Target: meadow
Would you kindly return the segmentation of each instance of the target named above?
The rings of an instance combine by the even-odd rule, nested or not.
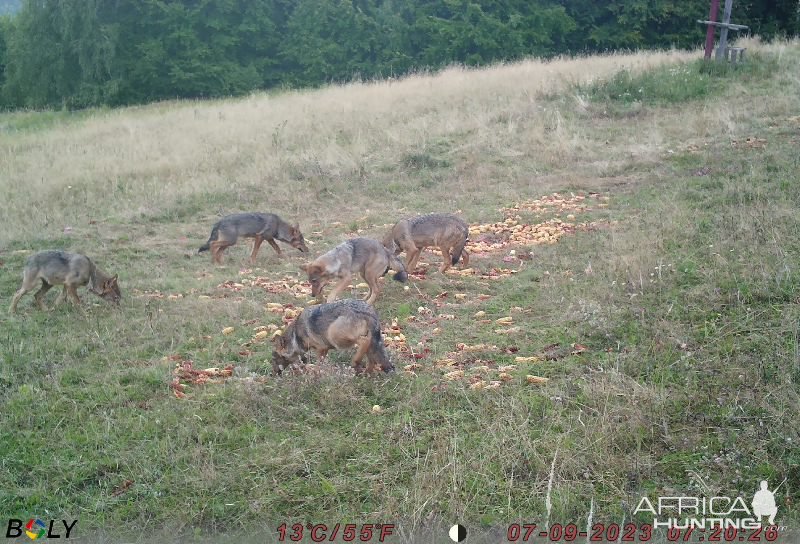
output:
[[[118,274],[124,298],[118,309],[81,290],[85,312],[64,305],[42,313],[25,297],[14,317],[0,310],[0,514],[18,518],[79,519],[77,533],[85,542],[274,541],[281,522],[397,522],[401,541],[449,541],[441,529],[459,521],[493,542],[512,523],[626,523],[642,496],[743,496],[748,502],[764,478],[777,487],[780,526],[797,527],[800,496],[800,290],[800,42],[748,40],[748,62],[736,69],[703,65],[699,51],[644,52],[499,65],[477,71],[458,68],[396,80],[254,95],[238,100],[169,102],[114,110],[0,113],[0,299],[11,302],[26,258],[36,250],[58,248],[89,254],[103,270]],[[353,235],[380,237],[399,218],[433,211],[457,213],[472,225],[469,269],[438,273],[439,254],[427,251],[406,289],[387,276],[377,304],[396,374],[353,378],[344,352],[297,375],[272,377],[270,336],[310,300],[299,265]],[[311,255],[284,246],[283,258],[264,245],[255,266],[248,265],[249,240],[227,250],[223,267],[196,252],[221,214],[266,210],[301,224]],[[192,370],[228,367],[232,375],[192,381]],[[352,297],[366,292],[355,282]]]

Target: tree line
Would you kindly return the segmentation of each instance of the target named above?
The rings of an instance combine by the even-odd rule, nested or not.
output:
[[[544,57],[627,49],[700,46],[706,29],[695,21],[707,18],[710,0],[174,0],[23,0],[17,13],[0,17],[0,108],[76,108],[133,104],[165,99],[233,96],[259,89],[313,86],[329,82],[402,76],[410,71],[439,68],[454,63],[476,66],[533,55]],[[767,37],[800,34],[800,0],[735,0],[732,21],[750,26],[752,33]]]

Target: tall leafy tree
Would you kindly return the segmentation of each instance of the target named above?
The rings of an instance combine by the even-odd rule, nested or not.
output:
[[[215,97],[239,94],[277,82],[272,73],[277,57],[277,47],[280,39],[271,20],[272,10],[270,3],[244,0],[145,0],[129,4],[119,17],[123,26],[121,42],[127,45],[120,53],[120,68],[126,77],[121,99],[134,102],[177,97]]]
[[[10,30],[7,42],[6,93],[16,105],[30,107],[58,106],[81,107],[106,102],[115,92],[116,86],[112,73],[115,57],[116,25],[104,23],[102,19],[104,4],[110,4],[105,0],[85,0],[81,2],[60,2],[56,0],[25,1]]]
[[[64,72],[61,51],[63,43],[57,33],[53,18],[49,16],[52,8],[44,3],[26,2],[21,11],[16,18],[7,42],[8,59],[6,69],[6,95],[13,106],[41,107],[58,103],[66,90],[60,76]]]
[[[355,76],[370,77],[374,75],[378,66],[381,37],[375,19],[367,12],[350,0],[299,0],[286,24],[285,35],[281,49],[282,67],[293,85],[311,85],[322,82],[349,79]]]
[[[800,0],[734,0],[734,22],[748,25],[752,33],[767,37],[775,35],[800,35]]]
[[[710,1],[684,0],[561,0],[567,14],[575,21],[576,27],[567,38],[567,46],[570,51],[593,51],[650,47],[692,47],[701,44],[706,29],[695,21],[707,18]],[[734,0],[732,22],[749,25],[750,31],[766,38],[779,34],[797,35],[800,31],[800,0]]]
[[[0,106],[3,102],[2,96],[6,76],[7,48],[7,38],[11,30],[11,19],[6,16],[0,16]]]
[[[420,2],[420,8],[413,12],[406,12],[410,46],[413,56],[421,66],[439,66],[453,61],[476,65],[506,59],[513,59],[532,54],[545,55],[560,52],[564,37],[575,25],[562,6],[534,0],[500,0],[477,2],[470,0],[428,0]]]

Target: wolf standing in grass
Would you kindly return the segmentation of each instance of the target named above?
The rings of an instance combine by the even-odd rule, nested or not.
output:
[[[395,370],[386,352],[381,333],[379,316],[372,306],[361,300],[345,299],[304,309],[294,322],[289,325],[283,333],[274,339],[273,368],[274,374],[281,374],[283,370],[292,364],[301,362],[304,355],[312,349],[316,351],[319,357],[325,357],[330,349],[345,349],[355,346],[357,350],[351,362],[357,373],[361,373],[361,362],[366,355],[368,362],[366,372],[373,373],[377,364],[385,373]]]
[[[40,309],[46,310],[43,299],[48,290],[55,285],[64,285],[63,290],[56,300],[56,304],[60,304],[67,296],[77,306],[81,304],[77,292],[77,287],[89,284],[89,291],[108,301],[118,304],[121,298],[121,293],[117,280],[117,275],[110,276],[102,271],[85,255],[56,250],[47,250],[35,254],[28,258],[24,268],[22,286],[13,297],[9,311],[13,314],[21,297],[34,288],[37,284],[37,280],[41,280],[42,287],[35,293],[34,298]]]
[[[329,295],[327,301],[332,303],[352,280],[353,274],[359,273],[369,286],[369,292],[365,300],[371,305],[380,293],[378,279],[386,274],[391,267],[396,273],[393,277],[396,281],[405,282],[408,277],[402,263],[397,257],[376,240],[365,238],[355,238],[342,243],[310,263],[301,267],[307,274],[312,287],[312,296],[316,297],[318,301],[322,302],[322,290],[328,281],[333,278],[340,279]]]
[[[267,241],[280,256],[281,251],[275,240],[282,241],[303,252],[308,251],[305,241],[298,224],[291,225],[275,214],[269,213],[239,213],[226,216],[214,224],[208,242],[199,248],[198,252],[211,250],[212,262],[222,264],[221,253],[228,247],[235,245],[239,237],[245,237],[254,238],[254,244],[250,259],[250,264],[255,264],[255,260],[262,242]]]
[[[469,256],[464,248],[468,240],[469,230],[468,225],[460,218],[451,214],[434,213],[398,221],[384,237],[383,243],[386,248],[398,254],[405,250],[407,259],[406,266],[406,271],[413,272],[423,249],[430,246],[440,248],[444,261],[439,270],[443,273],[452,265],[457,264],[462,257],[465,267],[469,262]]]

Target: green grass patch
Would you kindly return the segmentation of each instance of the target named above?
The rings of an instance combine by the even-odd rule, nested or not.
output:
[[[94,108],[94,109],[75,111],[62,110],[56,111],[28,111],[0,112],[0,134],[4,133],[8,135],[33,132],[50,129],[56,126],[71,125],[89,119],[94,116],[107,114],[108,110]]]
[[[752,54],[746,62],[734,65],[699,60],[694,62],[663,66],[636,73],[626,69],[618,72],[609,79],[597,82],[589,86],[576,88],[577,92],[587,96],[594,101],[616,103],[630,106],[635,103],[640,103],[650,106],[668,106],[694,100],[700,100],[723,94],[727,84],[735,82],[748,84],[767,78],[778,69],[775,57],[759,54]]]

